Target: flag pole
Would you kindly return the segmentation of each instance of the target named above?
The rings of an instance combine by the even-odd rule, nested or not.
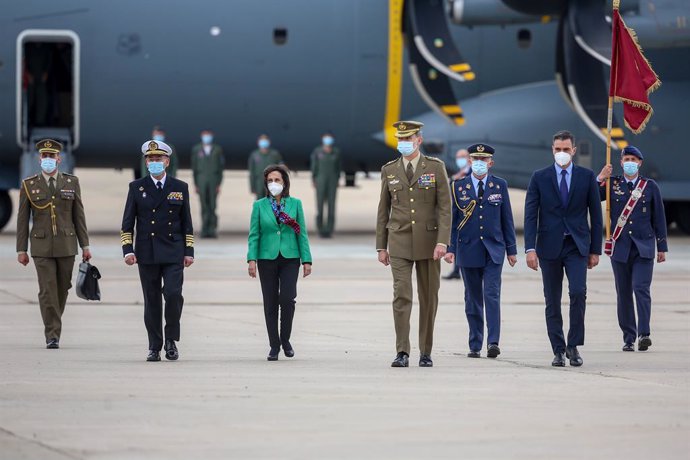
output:
[[[611,141],[612,121],[613,101],[613,97],[609,95],[608,102],[607,136],[606,157],[606,165],[611,164]],[[606,240],[610,239],[611,233],[611,219],[610,210],[611,206],[610,201],[610,175],[606,180],[606,216],[605,220],[606,226]]]
[[[606,162],[606,165],[611,164],[611,148],[613,105],[613,95],[616,94],[617,73],[612,80],[614,88],[610,90],[608,101],[607,124]],[[611,220],[610,175],[606,181],[606,211],[605,215],[606,235],[606,240],[609,240],[611,236]],[[617,52],[616,28],[614,27],[612,31],[612,40],[611,73],[617,72]],[[620,0],[613,0],[613,9],[618,11],[620,4]]]

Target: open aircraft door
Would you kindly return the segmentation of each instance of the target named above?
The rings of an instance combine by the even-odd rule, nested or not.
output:
[[[23,152],[20,163],[20,179],[39,172],[39,164],[34,146],[37,141],[43,138],[51,138],[63,143],[61,170],[71,172],[74,166],[73,151],[79,146],[80,136],[80,38],[75,32],[68,30],[29,29],[23,31],[18,35],[16,45],[16,139]]]

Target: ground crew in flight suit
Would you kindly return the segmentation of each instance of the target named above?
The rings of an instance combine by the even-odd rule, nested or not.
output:
[[[617,296],[617,314],[624,341],[623,351],[630,352],[634,351],[634,343],[638,338],[638,351],[646,351],[652,344],[650,333],[651,301],[650,289],[654,265],[655,245],[657,250],[656,259],[658,264],[664,262],[668,251],[667,230],[664,206],[659,188],[654,180],[638,175],[643,162],[643,155],[635,146],[626,146],[621,153],[621,165],[625,174],[611,178],[611,218],[616,227],[613,231],[614,240],[611,257]],[[606,178],[611,177],[612,165],[606,165],[598,176],[601,200],[606,200]],[[635,315],[635,302],[637,309],[637,325]],[[633,209],[626,211],[626,207],[633,205]]]
[[[78,243],[82,250],[82,260],[87,261],[91,258],[88,235],[79,181],[76,176],[58,171],[62,146],[59,142],[50,139],[46,139],[35,144],[40,156],[41,173],[24,179],[21,184],[17,222],[16,248],[18,255],[18,262],[25,266],[29,263],[28,248],[29,238],[31,242],[31,253],[37,272],[39,287],[39,305],[44,324],[44,333],[48,349],[58,349],[61,335],[62,319],[71,282],[73,268]],[[33,218],[33,225],[29,233],[29,222]]]
[[[202,130],[201,135],[201,142],[193,147],[191,153],[191,163],[196,191],[200,199],[202,218],[201,238],[217,238],[217,224],[216,203],[222,181],[225,162],[222,147],[214,142],[213,132],[209,130]]]
[[[484,336],[484,313],[486,309],[487,335],[487,357],[496,358],[500,353],[499,343],[501,318],[500,313],[501,274],[506,254],[511,268],[517,261],[517,252],[515,230],[506,180],[488,173],[493,164],[494,148],[486,144],[475,144],[467,148],[471,159],[472,174],[453,182],[451,190],[453,209],[452,234],[446,261],[452,263],[456,257],[461,270],[465,291],[465,311],[469,326],[469,357],[479,358]]]
[[[250,190],[255,196],[257,200],[264,198],[265,194],[264,177],[263,172],[267,166],[277,164],[283,164],[283,159],[279,152],[271,147],[271,141],[267,134],[261,134],[257,140],[257,144],[258,148],[250,153],[248,160],[249,179],[250,185]]]
[[[392,268],[394,297],[393,302],[397,355],[392,363],[391,367],[408,367],[410,350],[409,323],[412,307],[412,268],[416,268],[418,297],[420,306],[419,329],[420,367],[430,367],[434,365],[431,358],[434,325],[438,302],[438,292],[440,285],[440,260],[445,254],[450,238],[451,210],[449,183],[444,163],[440,160],[421,154],[420,147],[423,141],[421,133],[422,123],[411,121],[400,121],[393,124],[398,140],[398,150],[403,156],[386,164],[382,168],[380,200],[378,206],[376,233],[376,245],[379,262]]]
[[[332,133],[326,132],[322,137],[322,144],[314,149],[311,155],[311,168],[313,184],[316,190],[317,206],[316,226],[321,237],[330,238],[334,229],[336,208],[335,206],[337,190],[342,168],[342,163],[340,151],[338,147],[334,145],[334,138]],[[328,215],[324,224],[324,207],[328,208]]]
[[[175,342],[180,340],[180,319],[183,306],[182,286],[184,268],[191,266],[194,261],[194,239],[189,199],[188,185],[182,181],[166,175],[165,168],[169,165],[170,147],[163,142],[149,140],[142,145],[142,153],[146,156],[149,175],[130,183],[121,226],[121,240],[125,264],[130,265],[138,264],[144,299],[144,318],[148,335],[149,349],[146,361],[161,361],[160,350],[165,346],[167,360],[178,360],[179,353]],[[163,306],[161,296],[165,297],[165,330],[162,326]]]

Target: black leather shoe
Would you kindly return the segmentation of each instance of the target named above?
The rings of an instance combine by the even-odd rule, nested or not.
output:
[[[46,343],[46,348],[49,349],[59,349],[59,340],[54,338],[53,339],[49,339]]]
[[[165,343],[165,347],[164,347],[166,352],[165,355],[166,359],[171,360],[177,360],[179,357],[179,353],[176,346],[175,341],[173,340],[168,339]]]
[[[565,354],[561,352],[558,352],[554,354],[554,358],[551,364],[552,366],[557,367],[563,367],[566,365],[565,358]]]
[[[270,361],[276,361],[278,360],[280,348],[271,348],[267,357],[267,360]]]
[[[443,276],[443,279],[449,280],[456,279],[461,279],[461,277],[460,273],[456,271],[452,271],[447,275]]]
[[[652,342],[649,336],[648,335],[646,336],[642,336],[639,338],[638,345],[638,350],[641,351],[647,351],[648,349],[652,344]]]
[[[488,348],[487,349],[487,357],[490,358],[496,358],[501,352],[499,347],[498,344],[489,344]]]
[[[409,365],[409,358],[407,353],[403,352],[399,352],[396,356],[396,357],[391,364],[391,367],[408,367]]]
[[[567,347],[566,349],[566,353],[567,359],[568,357],[570,361],[570,365],[576,367],[582,366],[583,362],[583,361],[576,347]]]
[[[481,354],[480,355],[480,351],[472,350],[467,354],[467,357],[472,358],[480,358]]]
[[[153,350],[149,350],[146,360],[147,361],[152,362],[157,361],[161,361],[160,351]]]
[[[289,342],[288,342],[282,345],[285,356],[290,358],[294,357],[295,353],[293,348]]]
[[[634,352],[634,345],[631,343],[625,343],[623,347],[622,346],[622,351],[627,352]]]
[[[431,355],[426,355],[424,354],[420,356],[419,365],[419,367],[433,367],[433,362],[430,356]]]

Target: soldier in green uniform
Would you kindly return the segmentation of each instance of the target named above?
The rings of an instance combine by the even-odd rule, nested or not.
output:
[[[316,190],[317,204],[317,210],[316,223],[318,231],[321,237],[330,238],[334,229],[335,215],[335,202],[337,189],[341,172],[341,156],[339,148],[334,145],[334,138],[332,133],[326,132],[322,137],[322,144],[314,149],[311,155],[311,168],[313,183]],[[324,204],[328,209],[328,216],[324,225]]]
[[[58,167],[62,145],[54,140],[46,139],[37,143],[35,147],[39,150],[42,173],[24,179],[21,184],[17,225],[16,249],[18,262],[25,266],[29,263],[28,246],[31,240],[31,256],[34,260],[38,277],[39,287],[38,299],[43,320],[47,349],[58,349],[62,325],[61,319],[71,284],[73,267],[78,243],[82,250],[82,259],[87,262],[91,257],[86,223],[79,182],[76,176],[59,172]],[[29,222],[33,218],[33,226],[29,232]]]
[[[170,165],[167,170],[166,173],[172,177],[176,177],[178,166],[178,160],[176,151],[173,145],[166,141],[166,133],[162,127],[158,126],[154,126],[152,133],[152,140],[159,142],[165,142],[172,149],[172,153],[170,157]],[[139,177],[144,177],[149,174],[144,156],[140,163],[140,173]]]
[[[201,133],[201,142],[193,147],[191,151],[191,163],[196,191],[200,198],[202,217],[202,223],[201,238],[217,238],[217,226],[216,203],[222,181],[225,162],[222,147],[214,143],[213,131],[204,129]]]
[[[249,154],[248,165],[250,186],[250,190],[255,196],[257,200],[265,197],[265,192],[263,171],[267,166],[275,164],[283,164],[283,159],[279,152],[271,147],[270,139],[267,134],[263,134],[258,137],[257,144],[258,148]]]
[[[400,121],[393,124],[397,130],[398,150],[403,156],[382,166],[380,201],[378,207],[376,234],[376,245],[379,262],[392,268],[394,297],[393,302],[397,355],[391,367],[408,367],[410,350],[409,323],[412,307],[412,267],[416,268],[418,297],[420,306],[419,329],[420,367],[433,367],[431,356],[434,324],[438,301],[438,292],[440,285],[440,259],[444,257],[450,240],[451,206],[449,182],[444,163],[440,160],[420,154],[420,147],[423,141],[421,133],[422,123],[411,121]]]

